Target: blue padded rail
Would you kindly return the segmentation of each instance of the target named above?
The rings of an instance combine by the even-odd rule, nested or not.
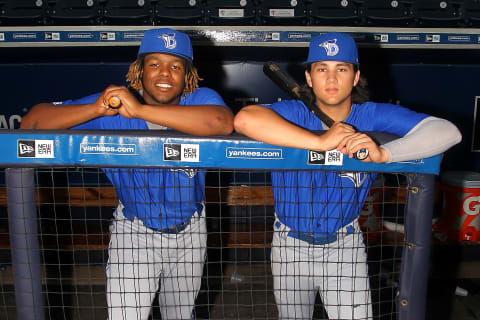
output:
[[[364,163],[335,152],[320,152],[275,146],[253,140],[240,135],[208,137],[196,137],[172,131],[97,131],[67,130],[63,131],[41,130],[34,131],[18,130],[1,130],[0,135],[0,143],[2,150],[0,161],[3,167],[56,166],[125,167],[139,166],[154,167],[193,167],[216,168],[261,169],[316,169],[388,172],[411,172],[433,174],[439,174],[441,155],[420,160],[387,164]],[[376,133],[370,133],[374,138]]]

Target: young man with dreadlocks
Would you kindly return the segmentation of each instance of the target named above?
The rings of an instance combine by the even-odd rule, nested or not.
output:
[[[204,196],[204,171],[196,170],[105,168],[103,170],[115,188],[120,202],[114,214],[108,251],[109,257],[106,271],[108,315],[110,319],[148,319],[153,300],[158,290],[160,308],[163,319],[191,319],[195,299],[200,288],[206,248],[206,230]],[[103,130],[132,129],[137,130],[172,129],[198,136],[227,135],[233,131],[233,114],[216,92],[208,88],[198,87],[199,75],[192,63],[193,51],[189,37],[183,33],[169,28],[146,30],[138,52],[137,60],[131,64],[127,77],[130,87],[110,86],[102,92],[79,99],[54,104],[44,103],[34,106],[22,120],[21,129],[88,129]],[[109,102],[112,98],[120,100],[120,107],[116,109],[109,107]]]
[[[312,319],[316,294],[320,293],[321,298],[330,319],[373,319],[372,313],[365,245],[358,224],[359,213],[375,178],[375,173],[320,171],[290,171],[271,172],[276,214],[271,256],[274,294],[279,313],[279,319]],[[306,81],[316,106],[335,121],[331,128],[324,124],[300,100],[286,100],[268,105],[253,105],[245,107],[237,113],[234,122],[235,129],[240,133],[261,141],[276,145],[320,151],[336,150],[350,157],[360,149],[368,149],[368,157],[364,160],[379,163],[409,160],[432,156],[443,152],[461,140],[461,134],[453,124],[446,120],[415,112],[401,106],[367,101],[360,75],[357,48],[355,42],[347,33],[328,33],[311,39],[308,58],[305,62]],[[386,132],[402,137],[380,146],[368,136],[356,130]],[[323,135],[316,135],[310,130],[327,130]]]

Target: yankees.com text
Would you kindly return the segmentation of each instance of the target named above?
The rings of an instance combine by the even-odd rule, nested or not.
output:
[[[227,155],[226,153],[227,158],[240,158],[263,159],[282,159],[282,151],[279,149],[269,149],[247,148],[227,148]]]
[[[120,154],[135,154],[136,149],[134,145],[128,145],[108,144],[91,143],[87,144],[80,144],[80,152],[84,154],[89,153],[99,153]]]

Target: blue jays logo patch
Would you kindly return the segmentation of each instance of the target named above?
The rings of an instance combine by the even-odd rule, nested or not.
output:
[[[175,169],[173,168],[169,170],[173,172],[182,172],[187,175],[190,179],[194,178],[198,171],[197,169]]]
[[[334,56],[338,54],[339,50],[339,48],[337,44],[336,45],[337,39],[332,39],[334,40],[328,40],[320,44],[319,45],[319,46],[324,48],[326,51],[327,56]]]
[[[168,49],[173,49],[175,48],[177,44],[175,38],[175,34],[171,33],[173,34],[163,34],[157,37],[164,41],[165,48]]]
[[[346,178],[350,180],[354,185],[355,188],[361,187],[366,180],[368,176],[368,174],[364,172],[341,172],[337,174],[339,175],[338,176],[342,178]]]

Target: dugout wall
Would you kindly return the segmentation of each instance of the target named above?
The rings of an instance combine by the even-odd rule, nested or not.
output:
[[[471,152],[474,108],[478,94],[474,84],[478,75],[479,41],[480,31],[476,29],[335,27],[301,26],[280,27],[276,26],[178,26],[194,38],[195,63],[205,81],[201,84],[217,90],[234,110],[252,102],[265,103],[289,97],[262,74],[263,61],[274,60],[299,81],[303,82],[303,71],[300,64],[306,56],[309,37],[321,32],[344,31],[353,35],[359,45],[362,71],[367,77],[375,100],[399,103],[415,110],[446,118],[455,123],[462,131],[464,141],[447,152],[442,162],[442,169],[478,170],[478,155]],[[83,163],[50,163],[44,159],[31,164],[42,166],[35,170],[34,183],[44,187],[43,199],[37,205],[40,247],[42,298],[46,317],[72,318],[76,316],[94,318],[105,311],[103,285],[109,222],[117,200],[111,187],[101,171]],[[245,167],[242,159],[239,165],[226,168],[220,165],[208,166],[209,245],[208,260],[196,309],[198,317],[222,318],[237,317],[275,318],[275,307],[272,295],[269,261],[273,219],[273,206],[269,177],[270,169],[293,169],[298,167]],[[79,97],[96,92],[110,84],[122,84],[129,64],[136,55],[141,36],[150,26],[99,26],[82,27],[50,25],[38,27],[0,27],[0,91],[3,96],[0,128],[17,129],[22,117],[35,103]],[[419,289],[418,294],[422,295],[425,272],[408,272],[410,265],[419,264],[414,269],[421,270],[427,266],[430,217],[429,193],[416,193],[415,183],[424,181],[423,174],[386,174],[387,187],[377,187],[368,199],[362,215],[367,228],[373,211],[382,212],[386,217],[381,225],[391,227],[389,232],[368,232],[370,256],[376,261],[369,261],[375,317],[388,319],[406,317],[413,320],[413,314],[421,315],[425,296],[412,299],[403,289],[397,297],[397,288]],[[12,274],[6,201],[0,213],[0,235],[3,240],[0,255],[2,303],[0,310],[9,315],[18,311],[14,307]],[[427,208],[417,207],[416,201],[406,203],[423,223],[410,219],[405,222],[406,234],[397,232],[403,223],[406,196],[415,198],[426,197]],[[17,159],[8,158],[3,167],[18,166]],[[28,276],[23,283],[38,288],[39,283],[30,281],[36,277]],[[428,186],[432,183],[430,174],[438,174],[437,169],[425,174]],[[105,162],[102,157],[101,165],[124,166],[121,162]],[[345,167],[349,170],[384,170],[368,168]],[[19,298],[29,310],[36,305]],[[390,167],[386,171],[399,173],[404,169]],[[36,312],[23,312],[22,316],[35,316]],[[314,316],[323,317],[320,306]],[[372,228],[378,227],[375,219]],[[406,255],[400,259],[402,250]]]
[[[361,70],[369,82],[373,101],[399,103],[414,110],[449,119],[462,130],[463,140],[446,154],[441,168],[447,170],[478,170],[478,153],[472,151],[476,98],[479,94],[475,86],[478,70],[480,30],[472,28],[388,28],[308,26],[176,26],[187,33],[193,38],[195,61],[204,80],[201,84],[217,90],[234,111],[251,102],[266,103],[289,97],[263,75],[262,66],[265,61],[273,60],[302,84],[304,79],[301,62],[306,58],[309,38],[322,32],[341,31],[350,33],[358,43],[360,52]],[[0,80],[0,92],[3,96],[0,117],[0,128],[18,129],[22,116],[35,104],[46,101],[56,101],[84,96],[96,92],[112,84],[123,85],[128,66],[135,57],[142,34],[150,26],[109,26],[101,25],[88,27],[62,26],[53,25],[38,27],[0,27],[0,71],[3,76]],[[23,92],[16,95],[11,92]]]
[[[62,318],[69,319],[104,318],[106,310],[103,271],[109,234],[108,227],[117,200],[99,167],[119,168],[134,167],[156,170],[166,168],[189,170],[208,169],[206,193],[208,225],[208,259],[203,272],[201,291],[196,302],[195,314],[197,318],[276,318],[276,309],[272,293],[269,259],[273,217],[269,170],[308,170],[335,171],[339,173],[372,171],[381,173],[381,183],[374,186],[362,212],[364,230],[369,258],[369,279],[375,319],[424,319],[433,196],[434,176],[439,171],[440,156],[411,162],[387,164],[362,163],[348,158],[325,163],[313,160],[310,151],[278,147],[235,136],[205,139],[167,132],[152,133],[86,132],[0,132],[0,140],[4,148],[2,165],[5,169],[9,233],[2,233],[3,238],[9,235],[13,261],[4,265],[13,276],[13,283],[3,276],[0,288],[3,304],[0,309],[8,320],[13,312],[23,319]],[[193,158],[168,159],[165,149],[172,146],[197,150]],[[322,305],[319,300],[314,316],[322,317]],[[20,152],[24,143],[32,147],[25,153]],[[389,139],[378,135],[376,139]],[[16,303],[11,300],[14,292]],[[110,146],[122,146],[114,150]]]

